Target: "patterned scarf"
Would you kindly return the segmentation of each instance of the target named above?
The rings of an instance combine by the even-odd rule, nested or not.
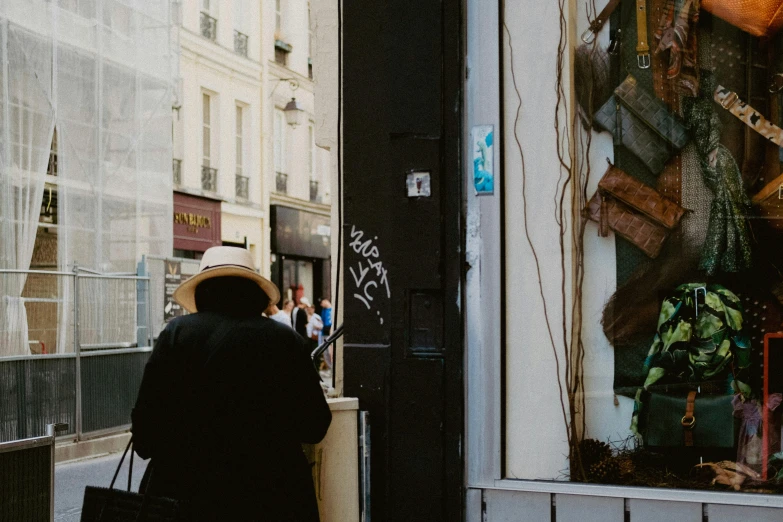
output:
[[[655,54],[669,52],[668,59],[667,78],[673,81],[675,88],[688,96],[696,96],[699,88],[699,69],[697,61],[697,54],[698,48],[696,31],[688,30],[697,25],[699,17],[699,0],[667,0],[660,19],[658,27],[654,34],[655,39],[659,42]]]
[[[699,97],[685,97],[682,102],[683,116],[690,126],[691,133],[699,153],[702,175],[706,185],[715,194],[711,208],[708,228],[699,268],[705,270],[708,275],[715,275],[718,271],[731,272],[738,272],[749,269],[752,265],[749,227],[744,217],[750,213],[751,203],[745,192],[739,167],[728,149],[719,143],[720,137],[720,121],[714,110],[712,96],[715,86],[715,81],[711,73],[703,73]]]

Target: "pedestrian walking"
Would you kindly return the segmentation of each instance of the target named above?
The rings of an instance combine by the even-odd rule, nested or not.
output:
[[[306,327],[307,336],[317,345],[320,341],[323,328],[323,321],[320,315],[315,312],[315,307],[311,305],[306,308],[306,310],[308,321]]]
[[[306,339],[310,338],[307,332],[308,317],[307,309],[311,304],[307,297],[301,297],[297,307],[292,310],[292,321],[294,330]]]
[[[328,337],[331,333],[332,325],[332,306],[329,300],[325,298],[323,298],[320,303],[321,305],[321,310],[320,314],[324,325],[322,333],[324,337]]]
[[[322,331],[322,335],[325,340],[331,334],[332,326],[332,307],[331,303],[328,299],[324,298],[321,301],[321,315],[324,326]],[[324,352],[323,357],[327,367],[331,370],[333,366],[333,344],[330,344],[326,351]]]
[[[173,319],[161,333],[146,367],[131,420],[135,451],[143,458],[152,458],[144,478],[144,488],[152,495],[179,499],[189,521],[278,521],[317,522],[319,518],[310,467],[300,443],[317,443],[323,438],[332,419],[304,340],[291,329],[261,315],[270,302],[279,301],[279,289],[254,271],[249,251],[233,247],[212,247],[204,254],[198,273],[179,286],[173,298],[192,314]]]
[[[266,312],[267,316],[271,319],[292,328],[291,315],[284,310],[290,305],[291,301],[286,299],[283,305],[283,310],[279,309],[275,304],[270,304]]]

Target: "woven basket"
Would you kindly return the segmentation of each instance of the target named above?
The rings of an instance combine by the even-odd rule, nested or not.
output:
[[[759,37],[772,37],[783,25],[783,0],[701,0],[701,8],[752,35]]]

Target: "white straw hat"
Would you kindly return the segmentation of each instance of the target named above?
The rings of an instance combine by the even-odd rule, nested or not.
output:
[[[181,284],[174,292],[173,298],[189,312],[196,312],[195,293],[196,287],[202,282],[210,278],[231,276],[246,278],[256,283],[266,294],[272,304],[276,304],[280,298],[280,292],[276,285],[256,272],[253,266],[252,256],[248,250],[236,247],[218,246],[209,248],[204,254],[199,267],[199,272]]]

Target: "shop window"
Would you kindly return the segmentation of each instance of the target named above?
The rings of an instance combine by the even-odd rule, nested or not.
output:
[[[562,280],[575,286],[540,286],[550,320],[563,312],[562,336],[559,319],[539,326],[553,348],[566,347],[558,361],[564,402],[540,396],[542,407],[562,408],[570,460],[558,472],[556,454],[547,463],[549,477],[609,484],[766,493],[783,493],[783,448],[781,444],[783,329],[783,82],[783,20],[758,8],[740,12],[725,2],[679,2],[648,0],[641,11],[632,0],[622,0],[603,28],[594,23],[592,28],[609,33],[593,40],[588,29],[575,51],[574,86],[578,101],[579,120],[573,132],[575,146],[558,134],[559,156],[552,164],[574,175],[567,183],[553,175],[551,187],[567,198],[553,201],[557,212],[532,212],[530,206],[554,204],[539,184],[526,187],[527,226],[537,228],[528,238],[535,251],[538,232],[550,223],[566,238],[561,260],[537,246],[538,282],[547,278],[552,267],[562,266]],[[525,100],[513,130],[522,128],[533,96],[515,77],[509,100]],[[509,474],[544,473],[515,455],[530,454],[507,444]],[[586,224],[582,232],[568,222],[568,202],[571,195]],[[526,144],[506,136],[506,142],[515,152]],[[596,171],[595,157],[610,159]],[[538,367],[521,369],[524,375],[543,371]],[[522,40],[519,31],[509,31],[511,39]],[[519,393],[525,386],[515,384],[510,394]],[[592,179],[581,169],[590,163]],[[561,119],[557,131],[569,132]],[[547,440],[532,444],[545,449]]]

